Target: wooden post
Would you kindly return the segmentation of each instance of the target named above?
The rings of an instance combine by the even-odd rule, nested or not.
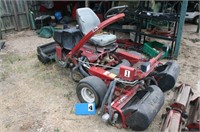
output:
[[[27,19],[27,21],[30,28],[31,26],[29,18],[29,14],[28,1],[24,1],[25,10]]]
[[[199,19],[197,29],[197,31],[195,32],[200,33],[200,0],[199,1],[198,8],[199,8],[198,12],[199,10]]]

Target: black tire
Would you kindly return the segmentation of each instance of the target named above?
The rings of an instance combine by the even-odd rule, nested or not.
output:
[[[81,80],[78,84],[76,89],[77,97],[79,98],[80,102],[85,103],[95,103],[97,108],[98,107],[101,106],[102,102],[107,90],[107,87],[103,80],[95,76],[89,76]],[[85,88],[89,92],[93,94],[94,100],[93,102],[89,101],[84,97],[83,96],[83,95]]]
[[[195,25],[196,24],[197,25],[199,21],[199,16],[196,16],[193,21]]]

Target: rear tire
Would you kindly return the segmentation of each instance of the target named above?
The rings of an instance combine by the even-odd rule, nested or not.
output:
[[[89,76],[81,80],[78,84],[76,89],[77,97],[79,98],[80,102],[85,103],[95,103],[97,108],[98,107],[101,106],[102,102],[107,90],[107,87],[103,80],[95,76]]]

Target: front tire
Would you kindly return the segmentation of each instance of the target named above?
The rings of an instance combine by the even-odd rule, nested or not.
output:
[[[97,108],[98,107],[101,106],[102,102],[107,90],[107,87],[103,80],[95,76],[89,76],[81,80],[78,84],[76,89],[77,97],[79,98],[80,102],[85,103],[95,103]]]

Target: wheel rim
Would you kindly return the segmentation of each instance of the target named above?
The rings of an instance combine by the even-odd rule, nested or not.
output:
[[[85,101],[89,103],[93,103],[95,101],[95,97],[94,92],[90,89],[86,87],[84,87],[83,89],[82,87],[81,94],[81,95]]]

